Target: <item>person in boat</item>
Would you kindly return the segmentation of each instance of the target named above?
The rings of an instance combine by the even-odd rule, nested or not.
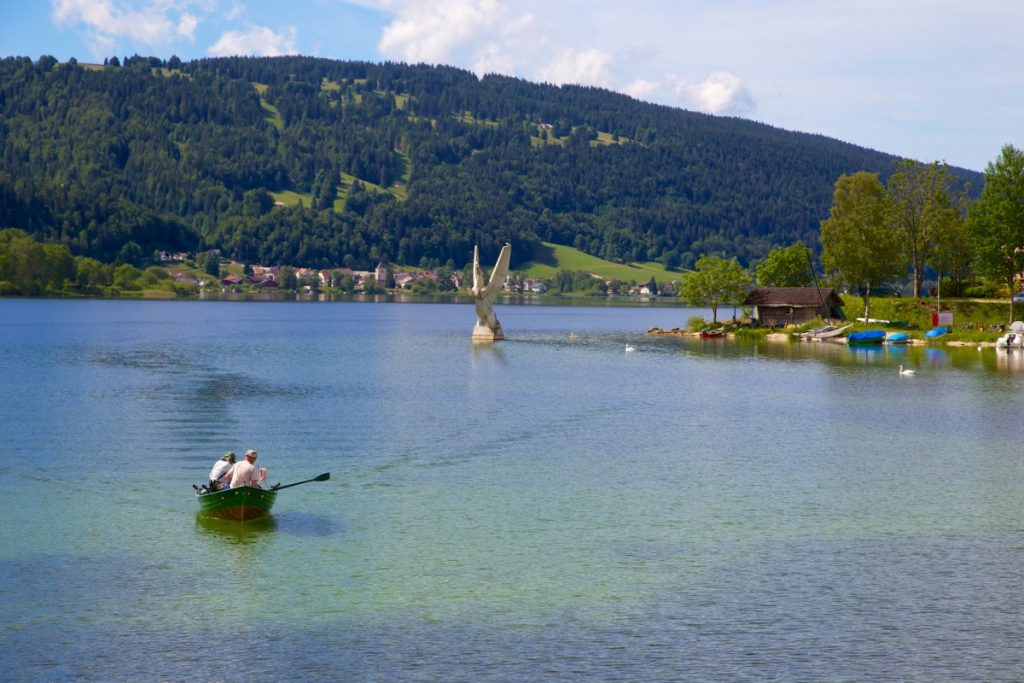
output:
[[[217,491],[228,487],[230,480],[230,473],[232,468],[236,463],[236,457],[234,452],[228,451],[215,463],[209,475],[208,489],[211,491]]]
[[[231,469],[231,476],[230,487],[235,488],[243,486],[249,486],[260,488],[259,479],[259,474],[255,465],[257,454],[255,450],[249,449],[245,454],[245,460],[237,463]]]

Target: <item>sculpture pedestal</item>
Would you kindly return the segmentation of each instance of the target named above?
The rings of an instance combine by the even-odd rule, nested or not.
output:
[[[472,332],[472,340],[475,342],[490,342],[504,340],[505,338],[500,322],[494,328],[484,325],[475,325]]]

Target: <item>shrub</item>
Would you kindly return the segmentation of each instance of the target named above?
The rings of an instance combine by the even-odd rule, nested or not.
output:
[[[129,264],[121,264],[115,268],[113,278],[113,285],[121,289],[130,290],[139,289],[138,281],[141,275],[141,271],[137,268]]]
[[[997,287],[990,283],[983,283],[975,285],[966,288],[964,293],[967,298],[996,298],[997,294]]]

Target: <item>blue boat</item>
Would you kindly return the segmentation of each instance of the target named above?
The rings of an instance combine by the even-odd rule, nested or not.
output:
[[[950,329],[947,327],[936,327],[924,333],[925,338],[936,338],[944,335],[950,332]]]
[[[847,338],[848,345],[867,344],[881,344],[885,339],[887,333],[883,330],[866,330],[850,333]]]
[[[899,332],[892,332],[885,336],[885,342],[889,344],[906,344],[910,342],[909,333]]]

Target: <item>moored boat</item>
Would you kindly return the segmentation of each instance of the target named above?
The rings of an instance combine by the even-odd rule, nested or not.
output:
[[[722,337],[726,334],[724,328],[717,328],[719,329],[707,330],[702,330],[700,333],[700,337],[705,338],[715,338]]]
[[[936,327],[932,329],[925,332],[924,337],[930,339],[936,338],[944,335],[950,332],[950,328],[942,326],[944,327]]]
[[[890,344],[908,344],[910,340],[909,334],[902,332],[893,332],[886,335],[885,339],[885,343]]]
[[[1008,349],[1024,348],[1024,334],[1017,332],[1009,332],[999,337],[996,342],[996,348]]]
[[[1024,348],[1024,322],[1020,321],[1014,321],[1010,326],[1010,331],[999,337],[996,342],[996,347],[1004,349]]]
[[[849,324],[841,327],[828,326],[832,329],[827,329],[816,332],[811,338],[818,339],[828,339],[841,336],[851,327],[854,325]]]
[[[849,345],[872,344],[881,344],[884,340],[887,333],[883,330],[865,330],[851,333],[847,336],[847,342]]]
[[[201,514],[215,518],[242,521],[259,519],[269,514],[278,493],[274,490],[243,486],[230,489],[210,492],[203,488],[197,490],[196,496],[200,506]]]
[[[842,326],[828,325],[797,333],[793,335],[804,340],[818,340],[835,338],[843,335],[853,325],[852,323]]]

